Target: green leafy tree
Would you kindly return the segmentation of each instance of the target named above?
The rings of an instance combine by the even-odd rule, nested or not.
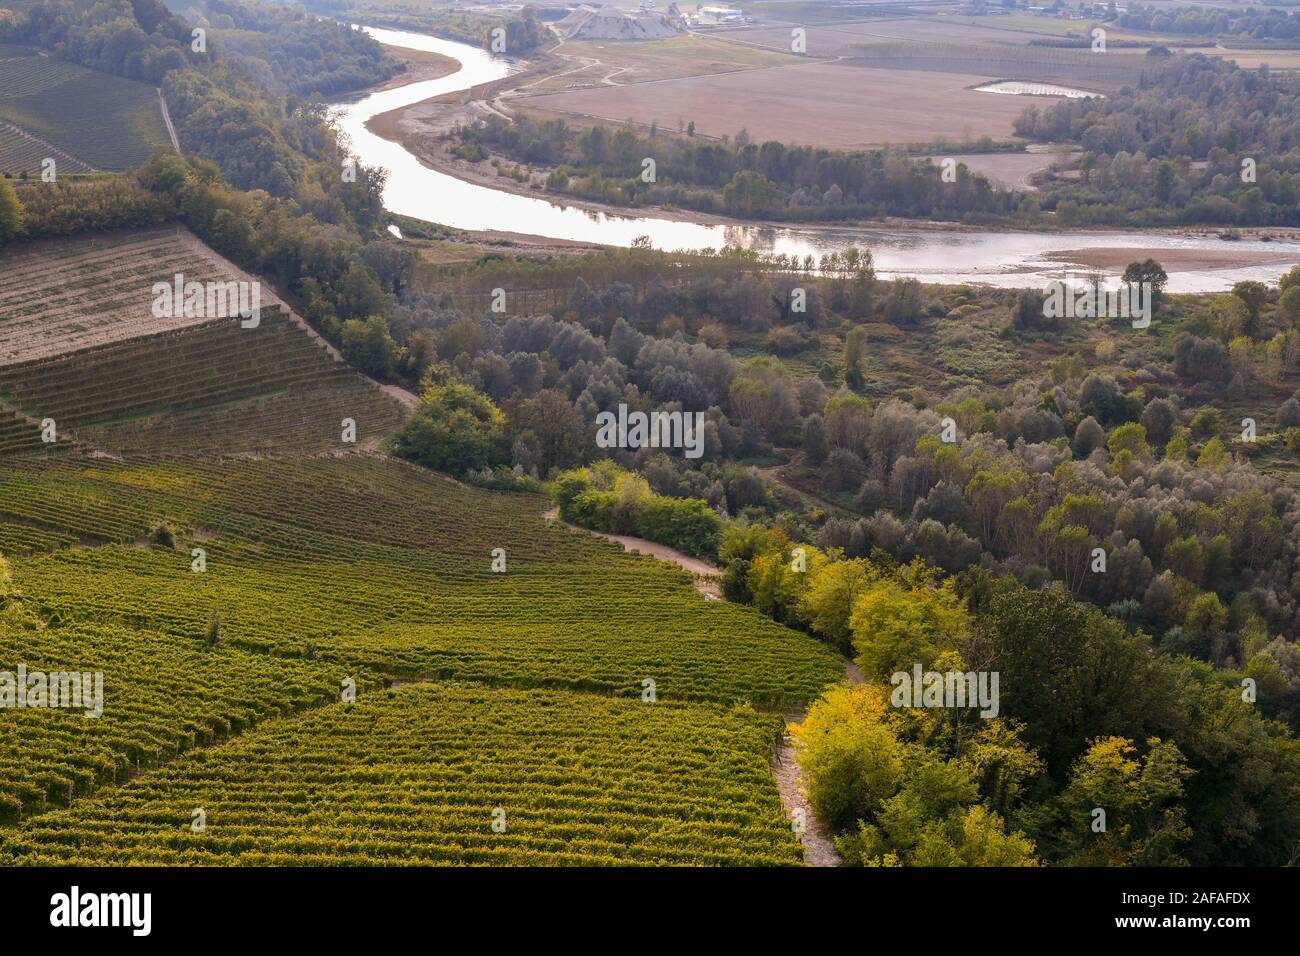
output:
[[[389,331],[387,322],[381,315],[371,315],[364,321],[353,319],[344,323],[341,332],[341,351],[348,361],[366,374],[382,379],[390,378],[396,369],[398,354],[398,348]]]
[[[1045,841],[1068,865],[1141,866],[1187,865],[1181,851],[1193,836],[1182,801],[1185,781],[1194,774],[1177,745],[1154,737],[1146,740],[1147,752],[1139,758],[1132,740],[1117,736],[1098,738],[1074,764],[1068,784],[1056,802],[1061,822],[1050,840]],[[1105,811],[1104,830],[1099,828],[1097,810]]]
[[[25,233],[26,229],[26,218],[24,206],[8,179],[0,176],[0,247]]]
[[[1252,339],[1258,338],[1262,330],[1261,325],[1261,311],[1268,298],[1268,290],[1263,283],[1251,280],[1237,282],[1232,289],[1232,294],[1245,305],[1247,316],[1247,325],[1243,331]]]
[[[882,804],[900,788],[908,752],[885,721],[888,705],[886,688],[875,685],[846,685],[833,688],[811,705],[803,721],[791,730],[810,805],[819,819],[835,830],[846,829],[862,819],[875,816]]]
[[[845,381],[850,387],[857,388],[864,384],[867,363],[868,339],[866,330],[860,326],[856,326],[849,331],[846,339],[844,353],[844,371]]]
[[[832,561],[812,572],[811,579],[799,599],[800,616],[814,631],[842,649],[848,650],[852,648],[850,621],[857,598],[878,578],[878,573],[870,562],[860,559]]]
[[[1139,423],[1130,422],[1120,425],[1113,429],[1107,441],[1108,448],[1113,455],[1125,450],[1129,451],[1133,456],[1142,456],[1149,455],[1151,451],[1147,441],[1147,429]]]
[[[433,469],[458,474],[474,469],[493,467],[506,462],[508,451],[503,415],[488,397],[459,382],[449,381],[444,384],[432,384],[426,389],[410,419],[394,439],[394,449],[397,455]]]
[[[1152,291],[1152,305],[1153,311],[1159,308],[1165,286],[1168,280],[1168,275],[1161,265],[1153,259],[1149,258],[1140,262],[1133,262],[1126,267],[1122,277],[1123,283],[1135,283],[1150,282]]]
[[[916,662],[927,668],[943,650],[953,648],[967,637],[972,621],[950,578],[938,585],[931,580],[918,580],[911,584],[882,578],[868,587],[856,600],[849,624],[858,655],[856,661],[866,676],[887,681],[892,673],[911,670]]]

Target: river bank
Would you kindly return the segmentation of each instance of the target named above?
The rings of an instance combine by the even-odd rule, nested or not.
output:
[[[512,111],[508,99],[501,97],[465,100],[464,94],[447,93],[376,115],[367,122],[367,127],[380,137],[400,145],[427,166],[454,178],[501,191],[612,216],[652,216],[672,221],[705,225],[783,229],[814,228],[871,230],[901,228],[939,232],[1020,232],[1029,227],[1013,224],[972,225],[958,222],[885,217],[871,220],[820,221],[742,220],[722,215],[660,205],[624,206],[547,191],[539,187],[550,167],[536,167],[531,185],[499,173],[492,161],[514,168],[516,160],[495,154],[475,163],[455,155],[446,136],[460,126],[479,121],[492,114],[509,116]],[[1289,227],[1245,227],[1235,230],[1246,241],[1300,241],[1300,229]],[[1155,235],[1196,239],[1218,239],[1221,229],[1209,227],[1147,227],[1141,231]],[[1077,232],[1078,227],[1036,224],[1032,231],[1052,234]],[[1090,233],[1124,235],[1133,231],[1125,227],[1094,226]],[[1225,256],[1220,261],[1234,261],[1241,255],[1225,243]],[[510,76],[513,82],[531,74],[523,73]]]
[[[370,30],[386,47],[410,47],[459,59],[462,69],[438,79],[406,83],[337,107],[337,120],[363,161],[389,169],[384,204],[393,212],[467,232],[477,237],[568,249],[599,245],[627,246],[644,236],[660,250],[719,248],[726,245],[802,257],[855,246],[871,249],[881,277],[910,276],[940,284],[978,283],[1010,288],[1037,285],[1068,275],[1150,257],[1163,263],[1170,276],[1169,292],[1218,292],[1245,278],[1274,283],[1300,256],[1300,237],[1295,230],[1246,230],[1239,241],[1227,243],[1210,229],[1069,229],[1039,230],[894,220],[856,224],[795,224],[741,221],[678,210],[630,209],[551,196],[495,171],[451,156],[440,136],[461,122],[510,109],[504,88],[536,73],[518,61],[503,61],[470,46],[423,35]]]

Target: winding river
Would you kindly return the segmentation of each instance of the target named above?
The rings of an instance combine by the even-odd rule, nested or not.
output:
[[[647,216],[622,216],[499,190],[461,180],[429,167],[401,145],[378,136],[365,127],[368,120],[382,113],[502,78],[514,69],[510,63],[469,45],[415,33],[365,27],[366,31],[385,45],[438,53],[459,61],[462,69],[445,77],[403,85],[335,106],[335,121],[362,162],[389,170],[383,201],[395,213],[466,230],[499,231],[624,247],[643,235],[660,249],[704,249],[732,245],[772,253],[816,255],[853,245],[871,249],[880,276],[906,275],[937,283],[979,282],[1004,287],[1033,286],[1087,270],[1049,257],[1053,253],[1093,249],[1133,249],[1158,258],[1162,250],[1213,255],[1260,253],[1260,264],[1209,269],[1165,261],[1171,292],[1220,291],[1245,278],[1274,283],[1300,256],[1300,242],[1243,240],[1229,244],[1213,236],[1183,236],[1169,233],[1080,231],[1052,232],[949,230],[898,227],[858,228],[827,226],[785,228],[740,224],[711,225]]]

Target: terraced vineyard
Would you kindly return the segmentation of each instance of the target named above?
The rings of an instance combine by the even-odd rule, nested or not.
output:
[[[0,120],[14,125],[63,152],[83,169],[70,168],[64,171],[83,171],[86,166],[109,171],[125,169],[144,163],[155,146],[169,143],[156,90],[147,84],[88,69],[72,63],[11,47],[9,56],[0,57]],[[0,172],[31,171],[30,158],[22,153],[15,154],[13,140],[0,133]]]
[[[64,243],[0,258],[7,279],[0,289],[0,402],[11,418],[0,421],[0,454],[41,449],[30,422],[53,418],[61,432],[90,447],[115,454],[246,452],[284,453],[343,449],[343,419],[355,422],[357,445],[371,446],[400,427],[406,409],[388,393],[351,371],[277,304],[278,300],[263,286],[261,322],[256,328],[243,329],[236,319],[153,315],[153,283],[172,283],[179,272],[188,282],[250,281],[184,231],[163,229]]]
[[[330,667],[222,648],[204,648],[201,643],[156,632],[100,625],[93,627],[40,627],[11,610],[0,622],[0,668],[13,673],[20,662],[30,671],[103,673],[103,716],[88,719],[80,709],[25,709],[6,711],[0,726],[0,821],[60,804],[197,746],[226,738],[266,718],[339,698],[343,677],[367,678]]]
[[[341,447],[341,422],[348,417],[356,423],[358,443],[385,436],[399,428],[403,417],[402,405],[331,357],[282,311],[265,311],[257,328],[244,330],[236,320],[218,320],[176,331],[123,341],[54,358],[0,367],[0,396],[37,418],[50,417],[93,447],[118,454],[138,454],[165,449],[171,452],[245,450],[276,452]]]
[[[637,696],[650,678],[662,698],[753,702],[770,708],[802,704],[838,675],[837,661],[821,646],[737,605],[702,601],[683,572],[620,552],[614,545],[542,520],[543,500],[470,490],[392,461],[361,457],[247,461],[222,465],[193,462],[18,462],[0,471],[0,518],[83,540],[115,543],[95,549],[64,549],[15,564],[15,577],[38,610],[53,620],[155,627],[186,638],[201,638],[211,609],[222,611],[224,638],[237,647],[296,656],[310,642],[324,659],[405,678],[453,678],[519,686],[553,686]],[[168,552],[130,546],[164,519],[185,542],[184,551]],[[190,572],[190,545],[206,549],[207,572]],[[491,572],[491,551],[498,546],[507,551],[507,573]]]
[[[236,272],[185,231],[172,228],[13,247],[0,255],[5,281],[0,286],[0,366],[63,355],[74,351],[207,322],[204,317],[155,317],[151,310],[154,282],[172,282],[175,273],[197,282],[237,280]]]
[[[48,623],[44,630],[10,628],[0,640],[0,670],[44,667],[105,672],[104,724],[69,713],[25,711],[17,732],[0,737],[0,765],[11,782],[0,793],[29,814],[0,841],[16,862],[296,862],[791,863],[799,857],[766,762],[781,719],[747,710],[802,705],[840,675],[839,661],[817,641],[774,625],[749,608],[703,601],[683,573],[586,534],[544,521],[542,498],[474,490],[386,458],[350,454],[342,457],[207,460],[12,459],[0,465],[0,530],[23,609]],[[367,686],[375,676],[479,681],[479,686],[406,686],[392,695],[363,692],[353,710],[334,705],[249,732],[218,748],[182,755],[195,744],[271,715],[336,696],[342,673]],[[70,814],[30,812],[120,777],[138,757],[146,771],[99,801],[75,800]],[[201,805],[212,821],[202,843],[190,842],[190,812]],[[174,547],[148,546],[144,536],[162,520],[175,530]],[[211,612],[220,613],[223,651],[204,649]],[[490,810],[502,805],[512,823],[504,835],[492,832]],[[507,573],[489,570],[493,547],[507,549]],[[206,571],[192,571],[192,547],[206,550]],[[52,752],[43,763],[26,759],[35,746]],[[654,681],[656,703],[643,701],[647,678]]]
[[[0,863],[200,863],[793,864],[801,858],[768,763],[782,723],[778,712],[803,706],[843,674],[840,659],[811,637],[785,629],[748,607],[704,600],[685,572],[546,519],[543,497],[481,491],[369,450],[402,422],[404,402],[346,367],[267,293],[257,329],[230,319],[156,319],[149,310],[153,281],[246,279],[183,231],[157,230],[40,247],[0,258],[0,577],[0,669],[103,674],[103,716],[45,706],[0,712]],[[357,421],[357,445],[339,442],[343,417]],[[57,421],[60,444],[41,443],[39,423]],[[190,831],[193,809],[207,812],[207,832]],[[356,703],[339,699],[345,677],[357,682]],[[506,572],[491,570],[496,548],[506,550]],[[493,828],[493,809],[505,812],[506,829]]]
[[[94,171],[93,167],[57,148],[8,123],[0,122],[0,172],[15,174],[23,173],[40,174],[45,159],[52,158],[56,161],[57,170],[67,173],[86,173]]]
[[[66,434],[60,435],[56,432],[57,441],[52,443],[43,442],[41,423],[0,399],[0,455],[13,454],[29,454],[59,452],[67,449],[72,443]]]
[[[549,691],[492,690],[446,685],[405,687],[269,724],[221,748],[192,754],[105,797],[36,818],[21,829],[0,835],[0,863],[337,865],[474,863],[499,865],[796,864],[800,848],[783,815],[766,760],[781,721],[745,711],[634,702]],[[194,809],[205,811],[206,832],[191,832]]]

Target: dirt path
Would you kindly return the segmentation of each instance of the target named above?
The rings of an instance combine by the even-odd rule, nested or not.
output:
[[[177,136],[162,89],[157,87],[162,117],[168,132],[173,149],[180,155],[181,150]]]
[[[685,554],[673,548],[645,539],[596,531],[561,521],[557,507],[544,512],[544,517],[548,522],[559,521],[566,526],[621,544],[627,552],[649,555],[659,560],[676,565],[692,574],[695,578],[694,587],[708,600],[718,601],[722,599],[719,581],[722,571],[711,563]]]
[[[803,721],[804,713],[798,713],[787,718],[787,729],[773,756],[772,769],[784,809],[793,824],[799,820],[802,824],[801,841],[803,845],[805,864],[815,867],[833,867],[841,865],[842,861],[836,849],[830,832],[817,818],[805,795],[794,748],[788,726]],[[844,660],[846,678],[853,684],[862,683],[862,676],[856,664],[849,660]]]
[[[805,863],[812,867],[838,867],[842,862],[829,832],[816,818],[804,795],[794,750],[788,732],[774,754],[772,769],[784,810],[794,826],[796,821],[801,821],[802,833],[796,830],[802,844]]]
[[[805,491],[792,484],[780,474],[780,470],[787,466],[783,464],[755,469],[758,474],[768,478],[781,488],[795,496],[806,505],[811,502],[837,516],[851,518],[861,518],[861,515],[835,503],[810,492]]]
[[[815,867],[834,867],[842,864],[830,833],[817,819],[804,793],[791,736],[788,729],[773,755],[771,767],[785,813],[795,827],[803,847],[805,864]],[[689,556],[666,546],[640,538],[608,534],[565,523],[569,527],[620,543],[630,552],[649,554],[661,560],[676,564],[695,575],[695,586],[708,600],[722,600],[717,578],[721,575],[721,570],[709,563]],[[847,659],[844,663],[846,677],[853,683],[862,683],[862,677],[856,665]],[[553,508],[543,514],[547,521],[559,521],[558,509]],[[802,712],[787,717],[787,723],[797,723],[804,718]]]

